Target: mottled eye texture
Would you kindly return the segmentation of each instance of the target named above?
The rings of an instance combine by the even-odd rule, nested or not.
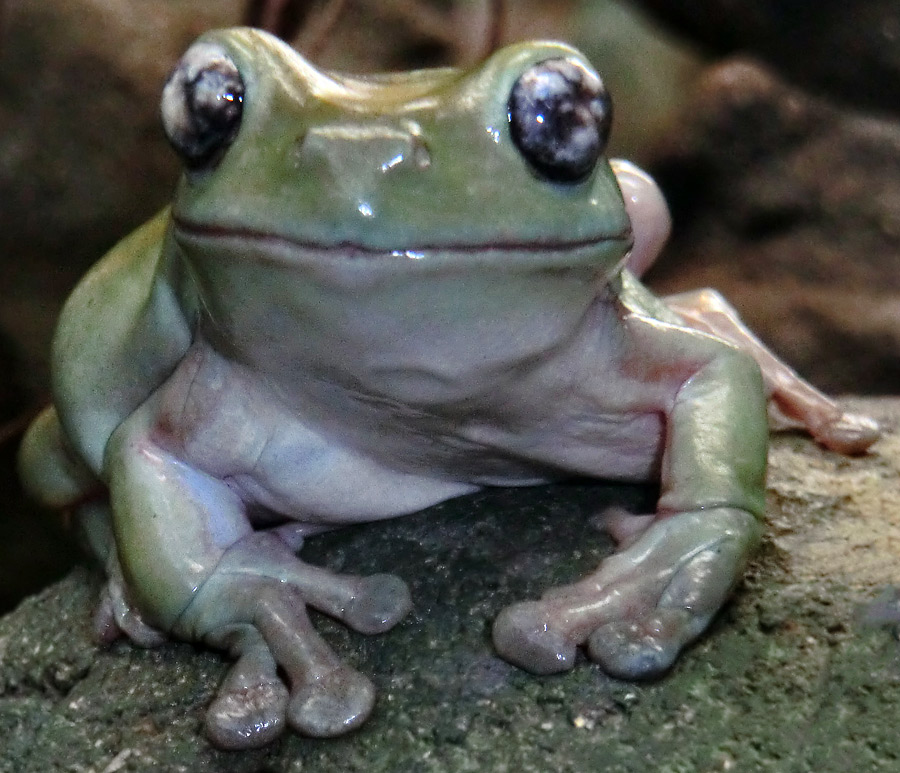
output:
[[[599,76],[576,60],[555,58],[540,62],[523,73],[516,82],[511,92],[508,105],[508,115],[512,139],[524,158],[539,175],[551,181],[570,183],[581,181],[591,173],[604,149],[608,139],[612,115],[611,100]]]
[[[241,123],[244,83],[234,63],[221,47],[207,43],[197,43],[186,52],[170,76],[163,90],[161,109],[164,129],[170,142],[188,169],[197,170],[214,166],[237,135]]]

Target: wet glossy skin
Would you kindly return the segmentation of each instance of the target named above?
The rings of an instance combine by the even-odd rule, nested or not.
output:
[[[207,714],[207,733],[224,748],[262,746],[289,725],[302,734],[329,737],[357,727],[370,713],[375,695],[369,680],[338,660],[307,620],[308,604],[367,634],[386,631],[410,610],[410,595],[399,578],[339,576],[305,564],[295,556],[304,535],[342,524],[397,516],[488,485],[529,485],[573,475],[662,482],[658,514],[612,524],[623,549],[582,582],[506,609],[494,624],[498,654],[538,674],[570,669],[578,645],[615,676],[659,675],[706,626],[738,578],[759,538],[766,451],[766,398],[833,448],[859,452],[876,438],[874,426],[844,413],[767,354],[718,296],[706,294],[660,302],[634,278],[654,257],[669,228],[665,206],[651,180],[631,165],[599,158],[573,179],[549,179],[546,166],[531,164],[510,133],[510,93],[524,72],[549,59],[579,71],[592,89],[596,76],[577,51],[552,43],[505,48],[471,73],[441,70],[364,80],[320,73],[273,37],[244,29],[212,33],[191,50],[167,88],[162,107],[168,131],[189,167],[171,207],[116,247],[76,288],[62,315],[53,350],[54,405],[35,422],[22,448],[21,463],[25,482],[48,504],[78,508],[82,526],[110,576],[98,619],[105,637],[123,632],[144,645],[172,636],[227,649],[238,659]],[[180,101],[185,81],[224,55],[240,73],[240,121],[212,151],[194,139]]]

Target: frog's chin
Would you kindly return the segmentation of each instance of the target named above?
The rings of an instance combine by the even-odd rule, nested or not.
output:
[[[194,223],[176,215],[173,219],[173,234],[176,241],[185,247],[217,244],[229,251],[236,250],[254,261],[287,266],[313,263],[320,268],[330,262],[358,262],[368,264],[382,261],[395,265],[419,264],[424,268],[451,265],[489,265],[497,261],[506,262],[509,256],[515,256],[517,266],[547,269],[590,267],[611,274],[624,263],[633,241],[631,229],[613,234],[600,234],[578,239],[549,239],[542,241],[497,240],[471,243],[423,243],[397,249],[392,249],[347,241],[328,244],[308,241],[251,228]]]

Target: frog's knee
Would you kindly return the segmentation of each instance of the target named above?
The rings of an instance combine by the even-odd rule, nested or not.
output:
[[[756,360],[749,353],[723,341],[722,351],[715,356],[711,365],[719,370],[722,379],[731,383],[737,387],[764,396],[764,386],[761,370]]]
[[[712,312],[730,315],[736,315],[734,308],[718,290],[707,287],[698,290],[691,294],[694,308],[698,311],[710,313]]]
[[[29,494],[47,507],[62,508],[70,506],[87,497],[100,486],[94,474],[69,448],[55,408],[51,406],[41,412],[28,428],[19,450],[18,459],[19,474],[24,487]]]

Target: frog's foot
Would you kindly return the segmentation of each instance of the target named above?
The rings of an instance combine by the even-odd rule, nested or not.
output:
[[[574,665],[577,647],[586,643],[589,656],[615,677],[632,679],[658,677],[672,665],[681,650],[706,628],[738,580],[759,538],[760,525],[748,512],[728,507],[659,517],[631,546],[607,559],[595,573],[574,584],[553,589],[538,601],[519,603],[503,610],[494,624],[493,635],[497,651],[507,660],[533,673],[546,674],[568,670]]]
[[[277,673],[277,664],[268,646],[257,630],[251,626],[240,626],[209,637],[210,643],[229,650],[236,662],[219,688],[219,692],[207,711],[205,726],[207,736],[213,744],[222,749],[233,750],[262,747],[278,737],[284,730],[289,693]]]
[[[656,515],[636,515],[620,507],[611,507],[605,509],[592,519],[596,527],[604,531],[612,537],[620,549],[630,546],[650,527],[656,518]]]
[[[820,402],[818,410],[799,407],[775,391],[769,407],[770,421],[774,429],[805,429],[821,445],[831,450],[847,455],[857,455],[865,452],[881,437],[881,430],[876,420],[864,415],[842,410],[839,405],[824,397],[828,404]],[[797,413],[801,414],[800,418],[796,418]]]
[[[380,633],[395,625],[412,608],[407,587],[400,579],[388,574],[363,577],[340,575],[300,562],[275,534],[257,533],[236,543],[227,551],[177,624],[175,634],[188,639],[202,639],[217,647],[227,646],[238,658],[210,709],[207,720],[207,734],[216,745],[227,749],[250,748],[266,744],[288,725],[305,736],[328,737],[344,734],[364,723],[374,704],[374,687],[366,677],[342,662],[315,630],[306,612],[309,606],[329,614],[361,633]],[[286,676],[287,688],[279,680],[279,671]]]
[[[167,636],[148,621],[131,598],[122,571],[112,529],[111,515],[108,502],[104,500],[91,500],[83,503],[73,510],[79,534],[86,548],[104,568],[107,580],[100,593],[100,599],[93,617],[94,634],[100,643],[108,644],[124,636],[140,647],[155,647],[167,641]]]
[[[690,327],[719,337],[751,355],[760,366],[770,402],[770,416],[774,418],[776,428],[792,427],[805,429],[818,443],[837,452],[851,455],[865,452],[881,435],[878,424],[871,418],[845,411],[834,401],[815,388],[779,359],[744,325],[737,312],[716,290],[705,289],[666,297],[664,303]]]
[[[93,618],[94,634],[101,643],[108,644],[124,635],[136,645],[147,648],[159,646],[167,640],[165,634],[151,625],[144,617],[136,606],[129,600],[126,587],[116,560],[114,569],[110,568],[111,561],[106,567],[110,577],[101,592],[99,603]]]

